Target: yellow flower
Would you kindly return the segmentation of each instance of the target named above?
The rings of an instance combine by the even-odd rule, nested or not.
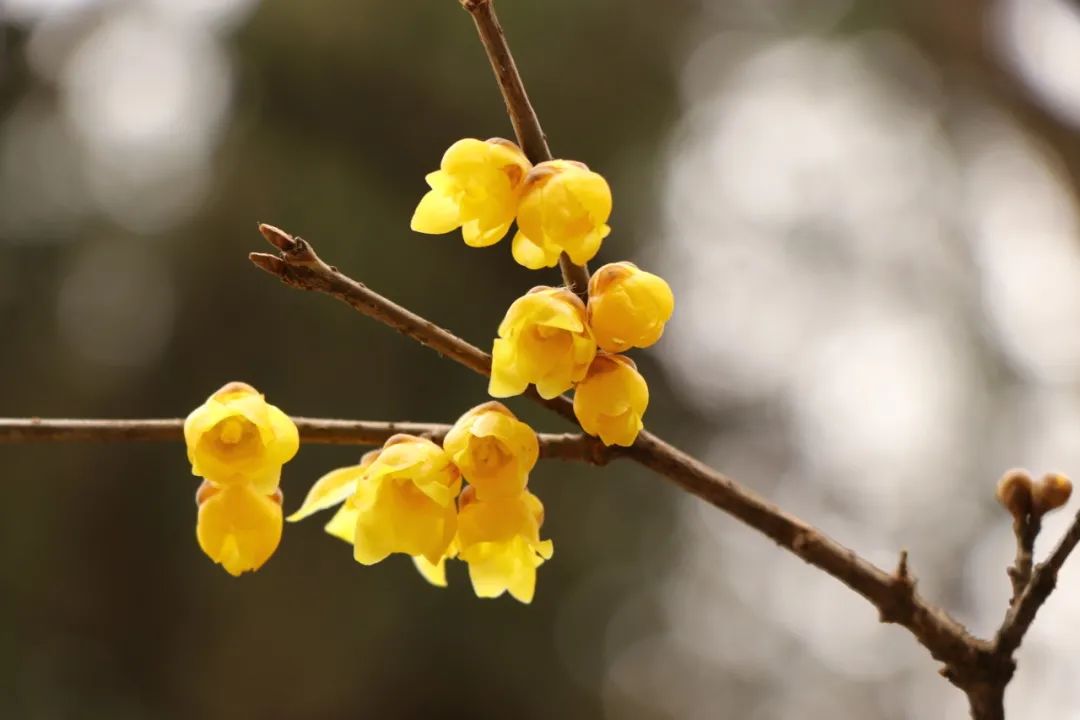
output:
[[[576,264],[585,264],[595,256],[610,230],[607,224],[612,208],[611,191],[605,179],[579,162],[554,160],[538,164],[526,175],[517,214],[518,230],[512,242],[512,253],[518,263],[530,269],[555,266],[561,253],[565,251]]]
[[[553,547],[551,540],[541,540],[539,531],[543,521],[543,507],[539,499],[526,490],[515,496],[483,500],[476,497],[470,486],[461,494],[457,541],[460,558],[468,563],[471,582],[478,597],[497,597],[506,591],[523,603],[531,602],[535,589],[537,567],[552,557]]]
[[[365,565],[375,564],[393,553],[404,553],[413,556],[423,555],[431,564],[437,564],[447,551],[456,531],[456,515],[455,500],[461,488],[460,473],[442,448],[427,439],[400,434],[390,440],[359,481],[350,502],[358,514],[354,542],[354,559]]]
[[[632,347],[645,348],[658,341],[674,309],[674,296],[668,284],[658,276],[641,270],[628,261],[604,265],[593,274],[589,284],[588,320],[598,346],[609,353],[622,352]]]
[[[281,492],[276,490],[271,496],[260,492],[251,484],[242,484],[219,487],[205,480],[197,493],[198,515],[196,533],[200,547],[213,560],[234,576],[260,568],[271,556],[278,546],[282,532]]]
[[[251,483],[264,495],[272,493],[277,487],[282,466],[295,455],[299,447],[298,431],[291,419],[275,406],[267,404],[263,395],[247,384],[234,382],[225,385],[188,416],[184,424],[184,434],[193,474],[204,478],[219,486]]]
[[[538,460],[539,446],[536,434],[531,427],[517,419],[512,412],[500,403],[493,401],[475,407],[461,416],[445,437],[443,447],[464,476],[483,499],[516,495],[525,488],[528,475]]]
[[[496,243],[504,237],[514,219],[523,180],[531,165],[523,153],[514,143],[498,138],[488,140],[464,139],[453,144],[445,153],[439,170],[426,175],[426,180],[431,189],[421,200],[414,213],[411,223],[413,231],[429,234],[444,234],[461,227],[466,244],[473,247],[484,247]]]
[[[596,353],[596,345],[587,326],[584,304],[566,288],[537,287],[513,303],[498,329],[499,338],[494,341],[489,394],[495,397],[508,397],[522,393],[533,382],[543,398],[553,398],[572,387],[574,383],[583,378]]]
[[[604,444],[628,446],[632,445],[643,426],[642,418],[649,401],[648,386],[632,361],[624,356],[600,354],[595,359],[589,369],[586,377],[576,386],[574,398],[575,415],[585,432],[600,437]]]
[[[357,490],[362,484],[366,487],[381,482],[368,479],[368,470],[384,451],[374,450],[365,454],[359,464],[334,470],[321,477],[311,488],[301,507],[286,519],[291,522],[299,521],[319,511],[342,504],[324,528],[327,533],[355,546],[358,526],[362,518],[356,503]],[[442,587],[446,586],[444,557],[433,563],[421,555],[412,557],[422,576],[431,583]],[[421,441],[417,453],[438,456],[431,452],[430,446],[439,447],[427,441]],[[390,446],[403,442],[411,442],[420,439],[399,435],[387,441]],[[456,495],[460,482],[459,478],[449,484],[451,494]],[[442,530],[452,535],[456,522],[452,522]],[[443,513],[435,523],[444,522],[447,513]],[[419,503],[423,508],[431,510],[430,503]],[[448,545],[443,552],[452,555],[452,548]],[[372,518],[365,516],[364,520],[370,524]]]

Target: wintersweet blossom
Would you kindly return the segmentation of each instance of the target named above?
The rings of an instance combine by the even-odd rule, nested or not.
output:
[[[537,287],[514,302],[508,310],[498,329],[499,338],[494,341],[492,353],[492,369],[488,394],[498,398],[521,394],[531,382],[543,398],[552,398],[571,388],[573,384],[583,378],[596,353],[596,344],[587,325],[584,304],[566,288]]]
[[[499,402],[493,401],[479,405],[463,414],[445,436],[443,447],[481,499],[516,495],[525,488],[528,476],[538,459],[539,445],[536,433],[530,426],[518,420],[512,412]]]
[[[469,487],[461,494],[457,537],[458,557],[468,563],[470,579],[477,597],[497,597],[507,591],[515,598],[524,603],[532,602],[535,590],[537,568],[554,553],[551,540],[540,540],[540,530],[543,520],[543,505],[536,496],[526,490],[514,496],[482,499]]]
[[[485,247],[496,243],[504,237],[514,219],[524,178],[531,168],[531,164],[517,145],[500,137],[483,141],[469,138],[455,142],[444,154],[439,170],[426,175],[426,180],[431,190],[423,196],[412,217],[411,226],[414,231],[430,234],[444,234],[461,227],[465,244],[474,247]]]
[[[649,399],[648,387],[632,360],[621,355],[600,354],[596,356],[585,377],[576,387],[574,397],[574,409],[576,417],[584,430],[591,435],[598,436],[605,445],[631,446],[643,426],[642,417],[647,407]]]
[[[277,487],[282,466],[298,452],[299,436],[296,426],[288,416],[276,407],[267,403],[263,395],[246,383],[230,382],[210,396],[205,403],[190,413],[184,424],[184,435],[193,474],[204,478],[217,485],[252,484],[265,495],[273,493]]]
[[[196,534],[200,546],[207,555],[233,576],[238,576],[244,572],[257,570],[272,556],[280,541],[282,530],[281,494],[279,490],[267,496],[249,483],[219,487],[205,480],[197,493],[198,516]]]
[[[618,262],[604,265],[593,274],[589,283],[587,313],[590,326],[599,348],[612,353],[622,352],[632,347],[645,348],[658,341],[674,309],[674,296],[668,283],[658,276],[641,270],[631,262]]]
[[[517,263],[531,269],[554,266],[563,251],[577,264],[585,264],[596,255],[604,238],[611,232],[607,223],[612,210],[612,194],[606,180],[583,164],[575,161],[554,160],[537,164],[526,175],[517,212],[518,231],[513,239],[512,252]]]

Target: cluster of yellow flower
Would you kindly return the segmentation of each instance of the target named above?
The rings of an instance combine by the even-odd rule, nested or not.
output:
[[[535,591],[536,568],[552,555],[552,541],[539,539],[544,510],[540,500],[526,489],[528,476],[540,456],[537,434],[499,402],[488,402],[465,413],[446,435],[442,447],[426,438],[402,434],[391,437],[381,449],[366,453],[357,465],[333,470],[314,483],[301,507],[287,519],[294,522],[340,503],[341,507],[326,526],[327,532],[352,544],[356,561],[369,566],[397,552],[411,556],[423,576],[435,585],[446,586],[445,560],[456,557],[466,561],[474,589],[479,597],[496,597],[507,591],[521,602],[530,602]],[[185,423],[185,437],[193,473],[205,478],[195,497],[199,508],[196,535],[205,553],[234,576],[261,567],[277,549],[282,533],[282,495],[278,487],[282,466],[296,454],[300,441],[295,423],[248,384],[230,382],[189,415]],[[462,490],[462,477],[470,484]]]
[[[325,531],[351,544],[356,561],[370,566],[395,553],[409,555],[422,575],[434,585],[446,586],[445,560],[456,557],[467,563],[474,591],[482,598],[507,593],[527,604],[534,596],[537,567],[552,556],[552,541],[539,539],[544,506],[525,486],[540,454],[537,434],[494,400],[471,409],[456,422],[439,445],[427,438],[399,433],[356,463],[320,477],[290,522],[340,504]],[[566,287],[537,287],[511,304],[494,340],[489,394],[499,398],[521,394],[532,383],[544,399],[575,389],[573,408],[582,428],[608,445],[632,445],[640,432],[649,397],[648,386],[624,351],[657,343],[675,306],[668,283],[626,261],[601,266],[590,278],[586,303]],[[611,192],[606,180],[579,162],[556,160],[532,165],[518,147],[509,141],[463,139],[446,150],[440,169],[426,176],[431,189],[421,200],[412,219],[413,230],[440,234],[461,228],[466,244],[480,248],[497,243],[517,220],[512,249],[515,260],[531,269],[555,266],[564,252],[578,265],[593,259],[610,230]],[[188,416],[184,430],[193,473],[205,479],[197,494],[197,537],[205,553],[234,575],[262,566],[280,542],[283,521],[278,483],[282,466],[298,452],[297,426],[248,384],[229,383]]]
[[[555,266],[564,251],[576,264],[585,264],[595,256],[610,230],[606,223],[612,211],[612,196],[606,180],[580,162],[555,160],[533,166],[516,144],[498,137],[484,141],[468,138],[454,143],[445,153],[439,170],[426,175],[426,180],[431,189],[420,201],[411,221],[412,230],[429,234],[443,234],[461,228],[465,243],[473,247],[486,247],[501,241],[516,218],[518,229],[512,242],[512,254],[517,262],[530,269]]]
[[[282,495],[278,486],[282,468],[299,450],[299,434],[292,420],[248,384],[233,382],[225,385],[188,416],[184,424],[184,435],[193,474],[204,479],[195,496],[198,507],[197,539],[204,552],[234,576],[259,567],[269,559],[279,544],[282,531]]]
[[[642,427],[642,418],[649,400],[648,386],[631,359],[617,353],[650,346],[658,340],[674,308],[674,297],[666,281],[626,261],[603,266],[590,278],[587,306],[567,288],[537,287],[513,303],[499,327],[492,354],[491,396],[504,397],[520,394],[532,383],[542,397],[551,398],[575,387],[574,410],[584,430],[610,445],[632,445]],[[563,251],[578,265],[592,260],[610,229],[607,224],[612,208],[611,190],[604,178],[577,161],[553,160],[532,166],[517,144],[498,138],[488,140],[462,139],[445,152],[440,169],[426,176],[431,190],[422,198],[411,220],[413,230],[440,235],[461,228],[466,245],[483,248],[503,238],[516,218],[518,228],[512,247],[514,259],[531,270],[556,265]]]
[[[535,589],[537,567],[553,555],[552,541],[539,539],[544,509],[539,499],[526,489],[528,476],[540,456],[537,434],[499,402],[487,402],[464,413],[445,436],[442,447],[428,439],[404,434],[394,435],[378,450],[365,454],[359,464],[332,471],[315,482],[301,508],[287,519],[298,521],[318,511],[342,504],[325,528],[327,532],[353,545],[354,558],[363,565],[376,564],[395,552],[410,555],[421,574],[435,586],[446,587],[445,561],[455,557],[467,562],[473,587],[478,597],[496,597],[507,591],[523,603],[531,602]],[[462,490],[462,477],[470,484]]]

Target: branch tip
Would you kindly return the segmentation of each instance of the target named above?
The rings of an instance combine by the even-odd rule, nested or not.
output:
[[[258,223],[258,230],[269,243],[280,250],[284,252],[292,251],[296,249],[299,239],[274,226],[264,223]]]

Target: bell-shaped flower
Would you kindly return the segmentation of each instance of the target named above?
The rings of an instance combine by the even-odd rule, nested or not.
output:
[[[674,309],[674,296],[668,283],[658,276],[641,270],[631,262],[619,262],[605,265],[596,271],[590,278],[587,311],[589,323],[598,346],[605,351],[613,353],[622,352],[632,347],[642,348],[650,346],[658,341]]]
[[[482,500],[469,487],[461,494],[457,541],[459,558],[468,563],[470,579],[477,597],[497,597],[507,591],[515,598],[524,603],[532,602],[535,590],[537,568],[546,560],[552,558],[553,546],[551,540],[540,540],[540,530],[543,520],[543,506],[536,496],[526,491],[514,496]]]
[[[456,513],[455,500],[461,488],[460,473],[443,449],[429,440],[409,435],[397,435],[390,439],[358,480],[355,491],[348,501],[356,512],[355,533],[353,539],[355,560],[368,565],[379,562],[392,553],[402,553],[412,556],[423,555],[431,564],[437,564],[447,551],[456,531]]]
[[[280,490],[268,495],[258,491],[251,483],[219,487],[205,480],[197,493],[198,515],[196,533],[200,548],[213,560],[234,576],[260,568],[272,555],[280,542],[283,526]]]
[[[517,419],[515,415],[501,403],[492,401],[478,406],[463,414],[444,437],[443,447],[481,499],[517,495],[525,488],[529,474],[538,460],[539,446],[537,435],[531,427]]]
[[[597,253],[603,239],[611,232],[607,223],[612,210],[612,193],[605,179],[578,161],[553,160],[536,165],[526,176],[517,213],[518,230],[512,242],[512,255],[518,263],[532,270],[556,265],[562,252],[566,252],[574,263],[581,265],[591,260]]]
[[[537,287],[512,303],[498,329],[499,338],[494,341],[492,353],[492,369],[488,394],[498,398],[521,394],[531,382],[543,398],[553,398],[569,389],[584,376],[596,353],[596,345],[587,324],[584,304],[566,288]]]
[[[282,466],[297,453],[299,446],[298,430],[292,420],[278,408],[267,403],[263,395],[245,383],[233,382],[227,384],[208,398],[205,403],[190,413],[184,424],[184,435],[193,473],[221,486],[252,483],[262,494],[271,494],[277,487]]]
[[[457,141],[444,154],[439,170],[426,175],[426,180],[431,189],[421,200],[411,220],[411,228],[415,231],[428,234],[443,234],[461,228],[465,244],[474,247],[484,247],[496,243],[504,237],[514,219],[524,179],[532,166],[518,146],[506,140],[495,138],[484,141],[469,138]]]
[[[637,370],[632,360],[620,355],[599,354],[592,363],[585,378],[576,387],[574,397],[574,412],[581,426],[588,434],[599,437],[605,445],[629,446],[633,444],[643,426],[642,417],[648,405],[649,393],[647,383]]]

